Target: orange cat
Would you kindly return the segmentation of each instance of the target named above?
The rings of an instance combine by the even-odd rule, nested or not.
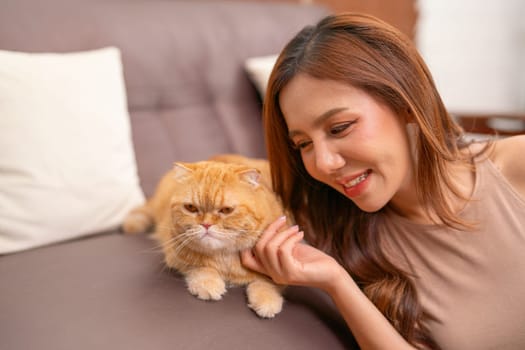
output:
[[[281,288],[264,276],[244,268],[240,261],[239,252],[253,246],[264,229],[272,222],[284,214],[281,203],[271,188],[268,163],[264,160],[257,160],[235,155],[219,155],[210,160],[194,163],[176,163],[173,169],[162,178],[154,194],[144,206],[135,209],[128,215],[123,224],[123,232],[132,233],[144,232],[155,226],[155,238],[161,243],[166,265],[177,270],[184,275],[190,293],[204,300],[219,300],[226,291],[227,284],[240,285],[247,285],[246,291],[249,305],[260,317],[271,318],[281,311],[283,302]]]

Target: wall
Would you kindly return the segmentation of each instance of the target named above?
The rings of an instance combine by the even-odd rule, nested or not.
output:
[[[415,34],[415,27],[417,19],[417,13],[415,4],[416,0],[327,0],[237,0],[240,1],[262,1],[289,2],[306,4],[320,4],[325,6],[334,12],[353,11],[367,13],[376,16],[400,29],[404,33],[408,36],[413,39]]]
[[[524,23],[525,13],[525,3],[521,0],[485,0],[481,2],[477,0],[418,0],[419,9],[416,42],[434,77],[445,103],[451,112],[456,114],[503,115],[514,115],[525,114],[525,29]]]
[[[335,12],[351,11],[362,12],[374,15],[393,25],[410,37],[414,39],[417,15],[415,0],[398,0],[394,1],[390,0],[298,0],[298,2],[305,3],[317,3],[325,5]]]

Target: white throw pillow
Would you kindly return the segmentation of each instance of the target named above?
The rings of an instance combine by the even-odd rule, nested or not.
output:
[[[277,59],[279,55],[269,55],[267,56],[253,57],[246,59],[244,67],[250,79],[256,87],[262,99],[264,99],[266,92],[268,80]]]
[[[113,47],[90,51],[70,53],[25,53],[0,50],[0,254],[15,252],[77,237],[117,228],[128,211],[145,200],[140,188],[132,142],[120,51]]]

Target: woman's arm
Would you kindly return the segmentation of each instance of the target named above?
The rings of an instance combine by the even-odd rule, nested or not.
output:
[[[340,277],[334,279],[334,283],[326,292],[329,294],[351,330],[361,349],[414,349],[395,329],[391,324],[358,287],[354,281],[341,266]]]
[[[337,263],[335,259],[315,248],[301,242],[303,235],[296,225],[279,231],[285,224],[285,219],[281,218],[269,226],[263,234],[254,249],[242,252],[241,257],[243,264],[251,269],[267,275],[279,284],[298,285],[320,288],[330,295],[358,343],[361,349],[413,349],[357,286],[355,282],[342,266]]]

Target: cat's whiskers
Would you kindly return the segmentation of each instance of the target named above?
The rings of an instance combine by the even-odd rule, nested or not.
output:
[[[175,235],[169,239],[164,241],[163,244],[168,245],[173,245],[171,246],[180,245],[182,241],[183,242],[187,241],[188,239],[192,239],[196,236],[195,232],[187,231],[186,230],[185,232]]]
[[[162,251],[164,247],[168,245],[174,238],[173,238],[169,240],[164,240],[160,239],[159,232],[156,232],[152,235],[154,235],[155,241],[159,244],[154,245],[151,249],[151,250],[158,251]]]
[[[166,247],[173,249],[173,254],[177,255],[189,244],[196,238],[199,236],[200,230],[198,229],[190,229],[164,242]]]

